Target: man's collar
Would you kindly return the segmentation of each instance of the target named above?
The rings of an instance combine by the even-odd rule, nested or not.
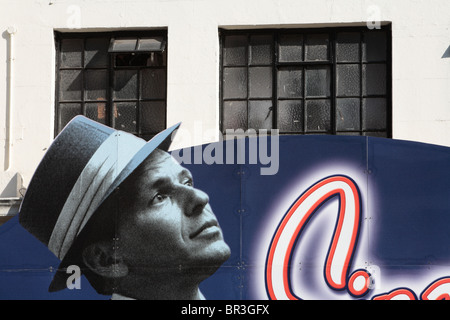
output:
[[[117,293],[113,293],[111,297],[111,300],[137,300],[135,299],[121,295]]]
[[[136,299],[128,297],[122,295],[117,293],[113,293],[110,300],[136,300]],[[200,301],[201,300],[206,300],[206,299],[200,290],[198,292]]]

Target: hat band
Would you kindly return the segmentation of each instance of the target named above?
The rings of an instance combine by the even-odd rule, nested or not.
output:
[[[74,240],[100,204],[109,188],[120,173],[137,152],[145,145],[145,141],[131,134],[119,131],[110,135],[97,150],[87,164],[80,175],[70,193],[63,207],[56,223],[49,241],[48,247],[58,258],[62,260],[70,248]]]

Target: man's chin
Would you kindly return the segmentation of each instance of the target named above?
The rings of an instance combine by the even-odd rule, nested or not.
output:
[[[203,249],[201,253],[197,252],[198,254],[194,260],[193,258],[190,268],[193,272],[197,273],[202,274],[206,277],[210,276],[228,260],[231,254],[231,251],[229,247],[226,243],[222,241],[218,241]]]
[[[209,262],[210,263],[220,264],[221,265],[230,257],[231,253],[230,247],[222,240],[223,241],[217,241],[213,243],[211,243],[208,247],[204,248],[204,256]]]
[[[218,250],[217,258],[218,262],[221,265],[228,260],[231,254],[231,250],[229,246],[224,242],[222,242],[222,244],[220,248],[220,250]]]

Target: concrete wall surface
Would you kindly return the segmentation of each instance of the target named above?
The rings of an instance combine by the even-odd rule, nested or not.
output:
[[[167,125],[183,121],[184,139],[174,142],[173,149],[215,141],[219,138],[219,65],[220,51],[218,29],[362,26],[375,27],[389,22],[392,26],[392,72],[393,138],[450,146],[450,1],[444,0],[238,0],[0,0],[0,198],[20,197],[20,189],[27,186],[35,169],[54,137],[55,114],[55,53],[54,32],[88,32],[137,29],[167,29],[169,46],[167,92]]]

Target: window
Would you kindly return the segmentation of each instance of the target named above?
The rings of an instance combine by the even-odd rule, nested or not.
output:
[[[280,134],[317,134],[391,136],[390,61],[390,28],[371,30],[364,28],[310,29],[255,30],[235,31],[221,30],[221,127],[224,134],[227,129],[279,129]]]
[[[166,109],[167,35],[165,31],[147,32],[85,33],[56,33],[57,62],[56,107],[56,135],[75,116],[81,114],[114,128],[135,134],[145,139],[149,139],[166,127]]]

